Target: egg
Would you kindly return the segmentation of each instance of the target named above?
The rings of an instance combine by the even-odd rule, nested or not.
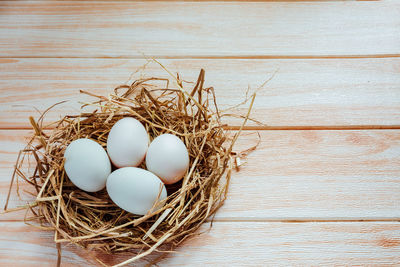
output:
[[[152,173],[144,169],[133,167],[125,167],[116,170],[109,175],[106,186],[108,194],[114,203],[123,209],[131,213],[139,215],[145,215],[153,206],[157,200],[160,201],[166,198],[167,196],[166,188],[160,179]],[[154,210],[161,208],[163,206],[159,205]],[[159,195],[161,189],[161,194]]]
[[[171,134],[163,134],[154,139],[151,143],[148,149],[146,157],[146,163],[147,169],[155,174],[166,184],[172,184],[177,182],[182,179],[186,172],[189,166],[189,157],[187,149],[184,143],[177,137]]]
[[[117,168],[126,167],[135,167],[141,164],[145,157],[148,146],[149,140],[147,132],[143,125],[137,120],[131,117],[120,119],[111,129],[107,139],[107,151],[111,161]]]
[[[90,139],[77,139],[70,143],[67,147],[64,154],[65,161],[64,166],[67,175],[74,185],[83,190],[89,192],[95,192],[101,190],[105,187],[107,178],[111,172],[111,164],[106,152],[100,144]]]

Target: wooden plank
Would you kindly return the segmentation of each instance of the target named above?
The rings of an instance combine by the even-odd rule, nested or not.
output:
[[[160,262],[162,266],[260,266],[269,265],[273,266],[290,265],[302,266],[307,265],[398,265],[400,261],[400,222],[355,222],[351,223],[341,222],[306,223],[256,222],[215,222],[210,231],[184,243],[176,252]],[[24,266],[29,265],[54,266],[57,252],[53,243],[53,238],[52,234],[34,229],[19,222],[0,222],[0,265],[7,266]],[[63,249],[63,266],[97,266],[89,253],[71,244],[67,249]],[[103,255],[102,260],[110,264],[120,263],[126,256],[112,257]],[[207,230],[210,225],[206,224],[202,227],[202,231]],[[135,266],[145,266],[143,263]]]
[[[57,261],[57,250],[53,240],[54,240],[54,235],[49,232],[39,230],[33,227],[28,226],[20,222],[7,223],[1,222],[1,231],[5,233],[0,240],[0,265],[5,266],[55,266]],[[75,247],[75,251],[63,250],[63,259],[64,263],[69,263],[61,266],[67,266],[73,264],[82,266],[86,266],[87,260],[79,255]]]
[[[400,162],[400,130],[365,130],[363,131],[260,131],[261,141],[258,150],[249,155],[246,164],[242,166],[241,171],[233,175],[227,201],[215,218],[220,221],[233,220],[261,221],[292,220],[400,220]],[[0,134],[0,202],[2,206],[5,201],[16,153],[23,146],[22,138],[28,131],[8,131],[2,130]],[[240,151],[251,146],[257,142],[257,135],[253,132],[245,131],[239,140],[236,149]],[[30,198],[24,196],[21,202],[13,191],[10,207],[25,204]],[[0,217],[0,220],[20,220],[24,213],[10,213]]]
[[[175,2],[171,3],[141,2],[100,2],[95,5],[87,1],[61,2],[36,1],[9,2],[3,0],[0,4],[0,41],[1,45],[0,56],[5,57],[140,57],[144,55],[158,57],[205,57],[314,56],[323,56],[396,55],[400,54],[400,36],[398,26],[400,22],[400,3],[380,1],[374,2],[273,2],[259,3],[237,2],[199,2],[195,3]]]
[[[247,163],[233,179],[228,201],[217,216],[221,218],[238,219],[245,218],[259,220],[285,219],[290,220],[337,220],[366,218],[375,219],[381,219],[400,218],[400,213],[398,209],[400,205],[400,197],[396,192],[400,192],[400,130],[376,130],[374,131],[262,131],[260,148],[248,157]],[[249,146],[251,137],[241,139],[242,144]]]
[[[191,59],[173,60],[160,60],[170,71],[178,71],[186,80],[195,81],[201,67],[206,70],[206,86],[214,86],[220,107],[224,109],[240,103],[245,97],[245,93],[249,85],[254,90],[276,73],[272,80],[258,94],[253,108],[252,117],[268,125],[278,127],[320,126],[324,127],[362,125],[380,125],[387,126],[400,125],[400,76],[398,72],[400,65],[400,58],[381,58],[377,59],[267,59],[256,60],[238,59],[214,60]],[[70,101],[53,109],[48,115],[49,122],[55,120],[64,114],[76,114],[80,112],[78,102],[90,101],[91,98],[79,94],[78,90],[82,89],[105,95],[117,86],[126,82],[134,71],[145,64],[146,60],[118,59],[12,59],[0,59],[0,128],[29,127],[28,116],[39,116],[35,109],[43,111],[53,104],[63,100]],[[147,66],[145,73],[149,76],[169,77],[167,73],[153,62]],[[227,118],[226,122],[232,125],[241,125],[241,120]],[[245,114],[247,105],[232,111]]]

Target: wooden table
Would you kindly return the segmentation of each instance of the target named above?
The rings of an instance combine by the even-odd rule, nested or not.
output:
[[[257,140],[256,130],[260,133],[261,143],[258,149],[248,157],[247,162],[233,177],[228,200],[218,213],[210,231],[186,243],[178,251],[161,262],[160,266],[195,266],[358,265],[400,265],[400,2],[395,0],[380,1],[264,2],[226,2],[46,1],[0,1],[0,203],[4,204],[11,174],[18,150],[24,147],[25,138],[30,132],[28,116],[38,117],[37,109],[42,111],[59,100],[71,100],[49,113],[48,120],[57,119],[62,114],[79,112],[79,89],[105,94],[128,79],[131,73],[145,63],[143,55],[157,58],[170,70],[180,72],[185,79],[193,81],[201,68],[206,69],[206,85],[214,86],[221,106],[226,107],[239,103],[243,98],[248,86],[255,89],[275,73],[274,78],[258,93],[252,117],[270,126],[264,127],[248,124],[238,147],[252,146]],[[57,256],[52,234],[28,226],[21,222],[22,213],[9,213],[0,215],[0,266],[54,266]],[[69,245],[63,251],[63,266],[91,266],[96,264],[88,253]],[[10,207],[24,204],[13,191]],[[152,74],[166,74],[152,65],[146,72]],[[240,121],[230,120],[229,125],[237,126]],[[117,263],[118,259],[109,258],[108,263]]]

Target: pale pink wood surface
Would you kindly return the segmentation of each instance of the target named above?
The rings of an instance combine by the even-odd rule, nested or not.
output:
[[[400,54],[400,45],[399,25],[400,21],[400,3],[396,1],[346,2],[269,2],[262,3],[248,2],[168,2],[98,2],[72,1],[27,1],[9,2],[0,2],[0,41],[1,45],[0,57],[142,57],[143,53],[148,56],[161,57],[216,57],[305,56],[375,56]]]
[[[396,265],[400,264],[400,222],[305,222],[301,223],[285,222],[220,222],[214,224],[210,231],[185,243],[178,251],[160,262],[158,266],[286,266],[290,265],[301,266],[310,266],[359,265],[369,266],[374,265],[383,266]],[[20,222],[3,222],[0,231],[0,257],[2,266],[53,266],[57,258],[57,252],[53,243],[53,237],[51,233],[37,230]],[[71,245],[68,249],[64,249],[64,261],[62,266],[98,266],[89,253],[83,251]],[[101,257],[109,264],[116,264],[127,257]],[[207,231],[210,223],[206,223],[200,231]],[[137,266],[145,266],[146,262],[142,261]]]
[[[77,94],[79,89],[105,94],[114,87],[128,80],[132,72],[144,63],[143,55],[159,57],[170,70],[181,72],[187,80],[193,80],[201,67],[206,69],[207,85],[214,86],[222,108],[242,101],[248,86],[255,89],[275,72],[275,77],[258,94],[253,113],[254,118],[273,127],[292,130],[267,130],[266,126],[259,127],[261,139],[259,149],[248,157],[247,162],[233,177],[227,202],[218,213],[211,231],[187,242],[174,254],[161,262],[160,266],[173,266],[358,265],[400,265],[400,152],[400,4],[396,1],[348,2],[201,2],[162,2],[100,1],[0,1],[0,204],[4,204],[9,181],[18,150],[24,147],[24,136],[29,135],[27,117],[61,100],[71,100],[48,115],[51,120],[70,112],[79,112],[78,100],[89,100]],[[54,266],[57,253],[50,234],[22,224],[23,212],[0,214],[0,266]],[[62,266],[98,265],[87,252],[72,246],[64,248]],[[255,131],[245,131],[237,147],[239,151],[257,142]],[[13,190],[10,206],[15,207],[30,199],[25,194],[20,201]],[[104,256],[103,260],[110,264],[117,263],[124,258]],[[153,65],[146,71],[151,75],[159,75],[161,71]],[[231,119],[225,122],[237,126],[240,122]]]
[[[261,142],[257,151],[250,154],[240,171],[233,176],[228,199],[216,216],[216,221],[243,220],[265,221],[270,220],[359,220],[400,220],[400,176],[400,130],[363,130],[361,131],[261,131]],[[1,158],[0,165],[0,203],[4,203],[17,151],[24,147],[24,137],[30,132],[18,130],[1,130],[0,135]],[[245,131],[235,147],[237,152],[256,144],[258,139],[256,132]],[[21,202],[15,193],[11,197],[10,207],[16,207],[33,199],[26,196]],[[3,219],[14,220],[21,218],[21,213],[5,215]]]
[[[206,70],[205,86],[214,86],[221,109],[241,103],[248,85],[253,90],[257,89],[275,73],[274,77],[263,89],[259,90],[254,106],[252,117],[270,126],[309,126],[396,125],[400,126],[400,58],[367,58],[363,59],[229,59],[222,60],[192,59],[165,59],[161,61],[168,69],[179,72],[186,80],[194,81],[202,67]],[[142,59],[71,59],[60,58],[54,59],[42,58],[36,59],[0,58],[0,87],[2,91],[0,98],[0,128],[29,127],[28,115],[40,115],[32,109],[44,110],[61,99],[70,101],[55,108],[48,114],[49,120],[56,120],[63,114],[80,113],[78,101],[84,102],[93,99],[79,94],[79,89],[107,95],[113,88],[128,81],[131,74],[147,62]],[[169,77],[157,64],[152,63],[147,66],[145,73],[149,75]],[[240,125],[241,121],[228,118],[224,120],[232,125]],[[247,104],[238,109],[240,113],[245,114]]]

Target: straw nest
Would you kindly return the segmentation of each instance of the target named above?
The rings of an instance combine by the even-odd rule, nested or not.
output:
[[[49,125],[43,123],[44,114],[36,121],[30,118],[34,133],[24,150],[20,151],[14,175],[23,179],[33,187],[36,200],[24,207],[31,216],[25,216],[26,221],[36,220],[43,227],[49,228],[55,232],[55,240],[60,256],[61,242],[74,243],[87,249],[98,250],[108,253],[133,252],[134,256],[116,266],[120,266],[133,262],[162,248],[171,251],[183,241],[197,234],[197,230],[223,203],[227,195],[231,172],[235,165],[235,155],[232,151],[232,147],[248,117],[255,95],[247,98],[251,103],[247,114],[244,118],[242,127],[234,135],[228,135],[220,119],[223,115],[218,109],[213,88],[203,88],[204,78],[204,69],[200,73],[197,81],[187,92],[184,88],[184,81],[164,68],[171,78],[141,78],[128,85],[119,86],[108,97],[80,91],[95,98],[94,102],[84,104],[97,107],[94,111],[75,115],[66,115],[60,120]],[[190,166],[188,172],[180,182],[167,186],[168,197],[163,208],[142,216],[135,215],[124,211],[113,203],[105,190],[94,193],[87,193],[74,186],[64,172],[64,152],[68,144],[77,138],[89,138],[95,140],[105,148],[108,134],[112,126],[120,119],[128,116],[136,118],[144,125],[152,139],[163,133],[170,133],[179,137],[187,146],[190,157]],[[32,170],[28,175],[24,173],[23,167],[28,159]],[[145,168],[144,162],[140,167]]]

